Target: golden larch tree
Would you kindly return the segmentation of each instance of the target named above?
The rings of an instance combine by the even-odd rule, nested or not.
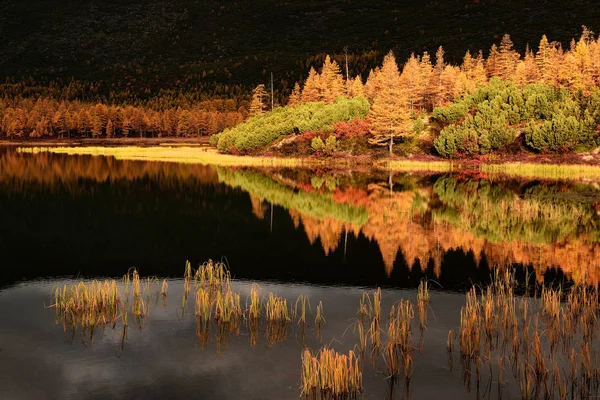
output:
[[[320,85],[320,77],[317,73],[315,69],[311,67],[308,77],[305,82],[304,85],[301,98],[303,103],[310,102],[315,102],[320,101],[319,89]]]
[[[421,72],[419,59],[413,53],[403,68],[401,76],[401,82],[402,86],[405,91],[408,101],[409,107],[413,109],[421,106],[423,97],[422,91]]]
[[[367,117],[371,125],[371,135],[369,142],[376,145],[389,145],[390,154],[392,154],[394,139],[396,137],[408,137],[412,130],[412,123],[407,105],[406,95],[401,86],[398,68],[395,58],[391,51],[385,56],[379,76],[381,86],[375,97],[369,113]]]
[[[372,103],[376,95],[379,91],[381,87],[380,76],[380,68],[376,67],[375,69],[371,70],[369,74],[366,82],[364,86],[364,93],[367,99]]]
[[[345,96],[345,85],[339,64],[335,60],[331,60],[330,56],[327,55],[323,65],[320,82],[322,95],[325,102],[330,103],[334,102],[338,97]]]
[[[551,53],[551,46],[546,36],[547,35],[543,35],[538,47],[538,50],[536,54],[535,59],[542,81],[547,83],[551,82],[550,74],[551,60],[550,51]]]
[[[513,49],[514,46],[509,34],[505,34],[502,39],[500,45],[498,59],[499,75],[502,79],[507,80],[511,80],[514,76],[515,71],[517,62],[520,58],[519,54]]]
[[[352,98],[353,97],[365,96],[364,95],[364,86],[362,82],[362,80],[360,76],[358,76],[353,79],[350,79],[350,81],[348,85],[348,97]]]
[[[422,99],[422,104],[419,104],[419,107],[428,107],[432,103],[431,99],[430,86],[430,82],[432,77],[433,71],[433,65],[430,56],[428,52],[424,52],[421,58],[420,63],[420,72],[421,76],[419,80],[420,85],[419,89],[420,95]]]
[[[501,72],[499,56],[499,52],[497,47],[494,43],[490,49],[490,53],[486,61],[486,71],[489,78],[496,77],[501,77]]]
[[[267,95],[264,84],[260,84],[253,90],[252,97],[252,101],[250,105],[249,114],[250,118],[251,117],[258,115],[264,112]]]
[[[523,86],[534,83],[538,82],[540,79],[540,75],[537,62],[536,62],[534,54],[527,48],[524,59],[517,62],[515,73],[513,80],[519,86]]]
[[[287,105],[291,107],[298,105],[301,101],[301,91],[300,86],[298,82],[296,82],[288,101]]]

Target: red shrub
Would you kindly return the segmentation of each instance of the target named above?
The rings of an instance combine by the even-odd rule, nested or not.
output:
[[[370,124],[364,119],[357,118],[347,122],[338,122],[334,124],[334,131],[337,139],[348,139],[356,137],[365,137],[369,134]]]

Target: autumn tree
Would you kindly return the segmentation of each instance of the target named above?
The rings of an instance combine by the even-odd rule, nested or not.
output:
[[[489,78],[496,77],[501,77],[501,69],[499,56],[499,52],[496,44],[493,44],[490,50],[490,53],[486,61],[486,71]]]
[[[327,55],[324,62],[321,75],[320,84],[323,100],[328,103],[334,102],[337,98],[345,95],[345,86],[339,65],[335,60],[331,60],[330,56]]]
[[[540,80],[540,75],[537,62],[536,62],[534,54],[528,49],[523,60],[518,61],[515,72],[514,78],[514,82],[519,86],[523,86],[537,82]]]
[[[183,110],[180,114],[179,116],[177,130],[177,135],[183,137],[188,136],[191,134],[192,130],[191,119],[191,115],[189,111],[187,110]]]
[[[423,91],[422,86],[423,86],[421,69],[419,60],[413,52],[405,65],[400,78],[401,84],[406,94],[410,108],[413,109],[421,106],[423,97]]]
[[[349,83],[348,84],[348,97],[353,98],[351,97],[355,97],[364,96],[364,86],[362,82],[362,80],[360,76],[358,76],[353,79],[351,78]]]
[[[298,105],[301,101],[301,91],[300,86],[298,82],[296,82],[293,90],[289,98],[287,105],[291,107]]]
[[[550,76],[551,58],[551,46],[547,39],[546,35],[543,35],[538,47],[538,50],[535,56],[535,60],[539,71],[541,80],[549,84],[552,80]]]
[[[252,91],[252,101],[250,105],[249,116],[252,117],[263,113],[265,108],[265,99],[268,97],[264,84],[260,84]]]
[[[392,155],[394,137],[406,137],[410,135],[412,129],[412,125],[409,110],[407,106],[406,96],[401,87],[399,71],[395,58],[391,51],[385,56],[380,73],[379,71],[381,88],[376,94],[369,113],[367,117],[371,125],[371,135],[369,142],[376,145],[389,145],[389,151]]]
[[[320,86],[320,77],[317,73],[315,69],[311,67],[308,77],[305,82],[302,92],[302,96],[301,98],[303,103],[310,102],[316,102],[320,100],[319,90]]]
[[[372,103],[374,99],[377,94],[381,89],[382,85],[381,86],[380,68],[376,67],[375,69],[371,70],[369,74],[366,82],[363,89],[365,95],[368,100]]]
[[[513,78],[516,68],[516,64],[520,57],[518,53],[513,49],[514,46],[509,34],[505,34],[502,39],[500,45],[498,57],[498,68],[499,76],[505,80],[509,80]]]

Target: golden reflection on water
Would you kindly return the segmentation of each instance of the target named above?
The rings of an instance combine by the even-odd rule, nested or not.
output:
[[[359,174],[348,171],[330,171],[256,170],[157,162],[119,161],[108,157],[66,156],[43,153],[34,155],[6,152],[0,155],[0,184],[4,191],[21,190],[32,185],[40,185],[49,192],[58,187],[65,188],[75,196],[80,189],[82,180],[100,183],[123,181],[150,180],[165,189],[179,188],[178,183],[192,181],[199,187],[221,183],[248,193],[251,200],[248,211],[260,219],[271,218],[270,211],[273,205],[287,209],[296,229],[303,229],[311,244],[319,243],[327,255],[348,246],[348,237],[362,235],[377,244],[387,273],[391,275],[398,255],[402,254],[410,269],[417,263],[424,269],[433,262],[435,275],[440,276],[442,260],[449,251],[459,249],[473,253],[477,263],[484,255],[489,265],[503,266],[514,263],[532,265],[540,279],[548,268],[559,267],[575,281],[598,284],[600,277],[600,189],[594,184],[492,181],[484,177],[465,177],[446,175],[431,176],[398,174],[385,176]]]

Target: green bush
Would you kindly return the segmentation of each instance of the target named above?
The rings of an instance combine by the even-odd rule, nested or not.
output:
[[[424,129],[425,128],[425,124],[423,118],[420,116],[418,116],[415,120],[413,124],[413,133],[417,134],[417,135],[421,133]]]
[[[436,107],[433,111],[432,117],[436,120],[440,122],[456,122],[460,120],[466,114],[468,110],[468,106],[463,102],[452,104],[446,107]]]
[[[516,87],[513,83],[494,78],[490,82],[488,87],[482,87],[473,93],[456,100],[455,104],[434,110],[434,118],[447,122],[459,122],[445,126],[434,141],[434,146],[439,154],[445,157],[453,157],[463,155],[486,154],[506,147],[512,144],[519,133],[524,131],[526,145],[531,149],[539,152],[560,151],[571,151],[590,147],[598,144],[598,135],[593,133],[600,122],[600,94],[579,98],[571,98],[565,90],[541,83],[527,86],[521,89]],[[456,110],[473,110],[474,114],[460,115]]]
[[[320,137],[315,137],[314,139],[313,137],[311,144],[311,148],[316,151],[323,151],[325,147],[325,143],[323,141]]]
[[[337,141],[335,135],[332,135],[328,137],[325,142],[325,151],[329,153],[331,153],[335,151],[337,147]]]
[[[368,101],[361,97],[351,99],[340,98],[333,104],[315,103],[307,103],[292,107],[284,107],[256,116],[233,128],[225,130],[215,139],[218,150],[223,153],[231,152],[233,148],[242,153],[247,153],[270,144],[281,137],[290,134],[296,130],[302,133],[309,131],[314,131],[322,128],[332,130],[327,126],[331,126],[337,121],[348,121],[354,118],[364,118],[368,112],[370,107]]]
[[[595,123],[592,117],[587,113],[581,120],[572,115],[567,116],[561,113],[553,116],[551,120],[547,120],[541,123],[530,122],[526,129],[526,142],[529,147],[539,152],[573,151],[582,148],[594,147],[597,143],[594,131]]]

